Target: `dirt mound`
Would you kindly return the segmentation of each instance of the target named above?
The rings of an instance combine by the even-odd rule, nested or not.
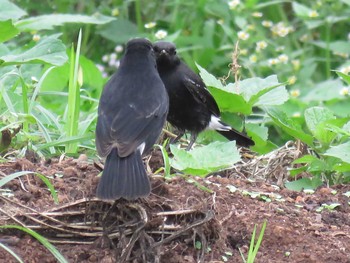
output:
[[[267,226],[261,247],[256,262],[345,262],[350,263],[350,214],[349,197],[343,194],[350,191],[350,185],[319,189],[313,194],[290,191],[276,186],[286,178],[284,162],[274,166],[277,157],[271,158],[271,163],[265,162],[272,170],[264,169],[265,179],[256,175],[252,181],[252,170],[260,169],[256,161],[252,161],[257,166],[253,169],[247,162],[243,162],[234,169],[210,176],[204,179],[191,177],[175,177],[166,182],[159,175],[152,178],[152,194],[148,198],[134,202],[129,202],[122,200],[115,202],[103,202],[95,198],[95,189],[97,185],[99,171],[93,163],[83,156],[78,159],[64,158],[63,160],[53,159],[45,162],[33,163],[26,159],[10,161],[0,164],[0,177],[19,171],[32,171],[47,175],[58,193],[59,204],[55,204],[46,186],[37,176],[30,174],[11,181],[0,191],[0,225],[13,224],[26,226],[40,233],[53,243],[69,262],[242,262],[240,251],[246,255],[254,225],[259,224],[258,232],[263,221],[267,219]],[[26,262],[57,262],[50,252],[36,240],[18,230],[3,230],[0,235],[0,242],[11,248]],[[148,164],[151,170],[155,171],[162,166],[161,153],[155,152]],[[13,262],[14,258],[4,250],[0,248],[0,262]],[[321,211],[322,204],[340,204],[333,210],[325,208]],[[290,163],[290,155],[281,158]]]

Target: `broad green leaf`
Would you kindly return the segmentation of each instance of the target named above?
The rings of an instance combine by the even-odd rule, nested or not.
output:
[[[350,141],[347,142],[336,146],[334,146],[332,147],[325,152],[324,155],[336,157],[347,163],[350,163]]]
[[[308,7],[304,5],[300,4],[295,1],[292,2],[292,7],[297,16],[304,17],[309,17],[309,13],[313,10]]]
[[[15,27],[14,26],[11,20],[6,20],[8,21],[0,21],[0,43],[4,42],[16,36],[19,32],[17,28]]]
[[[26,12],[11,2],[7,0],[0,0],[0,7],[1,5],[0,12],[0,21],[2,21],[10,19],[16,20],[25,15],[26,15]]]
[[[315,134],[317,126],[322,122],[329,120],[336,118],[335,117],[332,112],[328,109],[323,107],[312,107],[307,109],[306,109],[304,113],[306,123],[308,127],[312,134]]]
[[[214,87],[208,86],[208,88],[211,93],[215,99],[221,111],[224,111],[234,113],[242,113],[246,115],[248,115],[252,112],[252,108],[244,99],[241,95],[236,94],[220,89]]]
[[[335,71],[339,77],[345,81],[349,86],[350,84],[350,75],[344,74],[344,73],[339,71]]]
[[[339,79],[335,79],[337,80],[327,80],[318,84],[310,90],[310,92],[305,96],[301,98],[303,101],[308,102],[314,101],[318,102],[323,101],[329,101],[335,99],[342,99],[343,97],[340,93],[341,89],[343,88],[343,84],[341,80]]]
[[[214,75],[210,74],[207,70],[203,68],[198,64],[196,62],[196,65],[199,70],[199,74],[203,80],[206,85],[212,87],[214,87],[218,89],[225,90],[223,85],[220,80],[217,79]]]
[[[313,137],[310,135],[305,133],[301,127],[297,122],[290,118],[282,111],[276,108],[267,108],[266,110],[268,115],[272,118],[273,122],[283,130],[289,134],[297,139],[299,139],[309,145],[313,145]]]
[[[54,28],[54,26],[60,26],[66,23],[72,23],[95,24],[105,24],[115,20],[115,18],[107,16],[102,15],[98,13],[91,16],[75,14],[56,14],[44,15],[21,20],[15,24],[18,29],[22,31],[28,31],[48,29],[49,30]]]
[[[228,86],[224,87],[220,80],[218,79],[196,63],[197,68],[199,69],[199,73],[204,82],[215,99],[221,111],[225,111],[234,113],[239,112],[247,115],[251,113],[252,109],[250,105],[245,101],[243,97],[236,92],[235,88],[229,88]]]
[[[53,35],[42,39],[32,48],[19,54],[7,55],[0,57],[0,65],[4,66],[7,65],[12,65],[28,63],[46,63],[58,66],[63,65],[67,60],[66,49],[61,40],[57,39],[57,35]]]
[[[240,161],[240,156],[238,150],[237,150],[235,141],[228,142],[214,142],[205,146],[193,148],[190,152],[183,149],[180,149],[173,145],[169,145],[174,156],[171,160],[171,166],[178,170],[182,171],[188,174],[204,176],[210,173],[215,172],[232,167],[236,162]]]
[[[128,20],[124,19],[119,19],[111,22],[107,24],[103,25],[99,28],[98,33],[105,38],[114,42],[118,44],[123,44],[129,40],[130,38],[137,37],[141,37],[140,33],[138,31],[137,26]]]
[[[288,100],[289,96],[283,84],[279,83],[276,75],[271,75],[264,79],[256,77],[243,80],[239,82],[239,91],[240,93],[250,105],[259,106],[281,105]],[[230,85],[229,86],[231,90],[235,84]]]
[[[298,180],[285,183],[285,187],[290,190],[298,191],[302,191],[304,189],[315,189],[323,184],[322,180],[317,176],[312,177],[314,178],[302,178]]]
[[[316,160],[318,160],[318,158],[312,155],[305,155],[293,161],[292,164],[297,164],[310,163]]]

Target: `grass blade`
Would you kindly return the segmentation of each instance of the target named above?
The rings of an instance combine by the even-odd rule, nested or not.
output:
[[[77,46],[76,54],[74,51],[74,45],[72,46],[71,53],[70,63],[71,63],[70,71],[68,99],[68,107],[66,123],[66,133],[67,137],[72,137],[78,135],[78,128],[80,108],[80,89],[78,81],[79,67],[80,48],[81,49],[82,32],[80,28],[78,39]],[[77,143],[68,143],[66,146],[66,153],[77,153]]]
[[[27,233],[34,237],[36,239],[49,250],[56,259],[61,263],[68,263],[68,262],[60,252],[45,238],[36,232],[28,228],[20,226],[14,225],[3,225],[5,226],[0,226],[0,229],[17,229]]]
[[[57,204],[59,203],[56,191],[55,191],[54,187],[51,183],[47,177],[42,174],[30,171],[20,171],[6,176],[0,180],[0,188],[4,186],[7,183],[14,179],[24,175],[30,174],[34,174],[34,175],[39,177],[46,185],[49,189],[53,198],[55,203]]]
[[[20,257],[13,251],[8,247],[5,245],[1,243],[0,244],[0,248],[2,248],[14,257],[18,262],[23,263],[24,263]]]

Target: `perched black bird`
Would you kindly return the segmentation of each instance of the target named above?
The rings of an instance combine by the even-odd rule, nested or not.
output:
[[[150,192],[150,185],[141,156],[149,150],[157,140],[165,123],[169,105],[167,93],[157,71],[155,58],[152,43],[145,39],[133,39],[128,42],[125,53],[118,70],[107,83],[100,98],[96,131],[96,146],[98,153],[102,158],[107,156],[102,176],[97,189],[97,196],[102,199],[117,199],[121,197],[128,199],[134,199],[147,196]]]
[[[182,137],[185,132],[189,131],[191,135],[190,143],[187,149],[191,148],[197,137],[198,133],[206,129],[210,129],[215,130],[230,140],[236,140],[236,144],[247,147],[254,145],[254,141],[245,134],[234,129],[220,120],[220,112],[217,103],[207,89],[202,79],[183,62],[182,62],[176,54],[176,47],[173,43],[161,41],[154,44],[154,49],[156,56],[158,71],[168,93],[169,97],[169,112],[166,120],[178,129],[180,133],[175,141]]]

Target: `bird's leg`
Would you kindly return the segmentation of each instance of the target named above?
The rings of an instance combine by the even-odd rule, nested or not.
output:
[[[174,138],[170,140],[170,144],[174,144],[174,143],[178,142],[185,133],[185,131],[179,130],[179,133],[176,138]]]
[[[197,133],[191,133],[190,142],[186,149],[186,151],[189,151],[192,147],[194,143],[195,142],[198,135]]]

